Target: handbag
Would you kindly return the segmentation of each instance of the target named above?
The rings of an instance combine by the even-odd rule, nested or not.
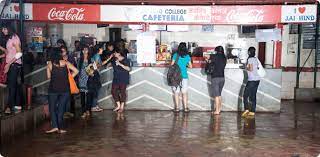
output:
[[[78,94],[80,92],[78,86],[77,88],[76,80],[75,82],[74,78],[71,73],[68,67],[67,66],[68,72],[68,77],[70,88],[70,93],[73,94]]]
[[[262,78],[266,76],[266,72],[258,58],[256,58],[258,63],[258,66],[257,71],[258,75]]]

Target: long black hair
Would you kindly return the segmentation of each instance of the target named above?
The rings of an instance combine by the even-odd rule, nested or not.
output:
[[[255,57],[255,55],[256,49],[253,47],[249,47],[248,52],[249,58]]]
[[[188,51],[187,44],[185,42],[181,42],[178,47],[178,51],[177,51],[179,56],[184,57],[187,55],[188,55]]]
[[[87,46],[86,46],[82,48],[80,55],[79,65],[79,69],[81,69],[83,65],[84,61],[84,53],[83,52],[86,47],[88,50],[88,64],[91,64],[91,55],[90,48]]]
[[[50,56],[51,62],[55,65],[60,65],[60,60],[62,60],[62,54],[61,49],[57,48],[53,48],[52,50],[51,57]]]
[[[57,44],[61,44],[62,46],[66,46],[66,44],[64,40],[62,39],[58,39],[57,42]]]
[[[2,26],[2,29],[7,29],[8,31],[8,35],[6,35],[6,39],[12,39],[13,36],[17,35],[13,27],[7,26],[9,25],[6,25]]]

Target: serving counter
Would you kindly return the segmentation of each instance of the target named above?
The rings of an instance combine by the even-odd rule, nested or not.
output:
[[[169,110],[173,108],[173,100],[171,88],[166,83],[166,67],[133,67],[130,73],[131,75],[130,84],[127,89],[128,94],[127,109],[146,110]],[[257,96],[257,111],[268,112],[280,112],[281,94],[281,69],[266,69],[267,75],[260,83]],[[189,87],[188,91],[189,95],[189,106],[191,110],[204,111],[210,110],[213,103],[213,99],[210,95],[210,80],[207,75],[204,74],[204,69],[200,68],[193,68],[188,70],[189,78]],[[222,111],[238,111],[243,109],[242,97],[245,86],[246,78],[247,78],[246,73],[243,69],[235,68],[226,68],[225,71],[226,79],[224,88],[222,93],[223,105]],[[114,104],[111,96],[112,74],[112,69],[110,68],[101,70],[102,86],[101,92],[99,98],[99,103],[101,107],[108,109],[112,109]],[[49,82],[46,78],[45,67],[39,69],[30,74],[26,75],[26,83],[33,85],[34,93],[37,94],[46,94]]]

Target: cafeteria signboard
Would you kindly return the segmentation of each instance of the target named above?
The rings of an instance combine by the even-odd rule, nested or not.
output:
[[[180,24],[191,23],[210,23],[211,17],[211,6],[163,6],[141,5],[137,6],[131,5],[101,5],[101,21],[110,22],[133,22],[156,23],[173,23],[177,24],[182,23]]]
[[[82,22],[80,23],[89,22],[99,22],[100,20],[100,6],[98,5],[87,5],[67,4],[33,4],[33,8],[34,20],[41,21],[49,21],[70,22]]]
[[[280,22],[281,14],[281,6],[279,5],[261,5],[257,6],[252,5],[248,6],[212,6],[211,22],[214,24],[273,24],[278,23]]]
[[[11,3],[11,4],[5,7],[4,7],[3,14],[2,13],[1,19],[16,20],[18,20],[20,15],[20,10],[19,3]],[[32,10],[33,6],[31,3],[27,3],[23,6],[25,6],[25,11],[24,19],[27,20],[33,20],[33,14]],[[1,7],[0,8],[3,8],[1,5],[5,4],[3,3],[0,4]]]
[[[301,23],[316,22],[317,12],[317,5],[284,5],[282,6],[281,21],[283,23]]]

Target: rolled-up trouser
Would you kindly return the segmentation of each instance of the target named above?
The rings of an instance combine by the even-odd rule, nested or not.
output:
[[[112,91],[111,91],[113,98],[115,102],[125,102],[127,97],[126,93],[126,89],[127,85],[125,84],[112,84]]]

